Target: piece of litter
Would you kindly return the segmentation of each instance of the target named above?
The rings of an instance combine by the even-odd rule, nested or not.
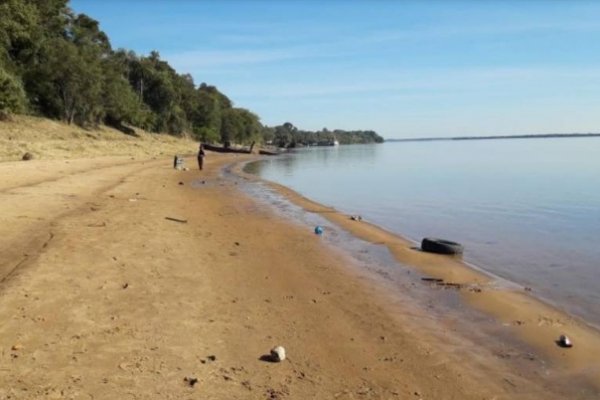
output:
[[[135,202],[138,200],[134,198],[130,198],[129,201],[131,202]]]
[[[102,223],[90,224],[87,225],[87,227],[105,227],[107,223],[103,222]]]
[[[320,235],[324,234],[323,233],[323,228],[320,226],[316,226],[314,230],[315,234]]]
[[[423,281],[432,282],[440,283],[443,282],[443,279],[439,278],[434,278],[424,277],[420,279]]]
[[[181,223],[186,223],[189,221],[185,220],[171,217],[165,217],[166,220],[168,220]]]
[[[362,217],[359,215],[352,215],[350,218],[351,220],[356,221],[362,221]]]

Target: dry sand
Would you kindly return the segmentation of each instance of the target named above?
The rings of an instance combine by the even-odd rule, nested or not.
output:
[[[449,326],[415,313],[415,308],[392,303],[373,281],[351,267],[350,257],[328,245],[304,225],[284,218],[241,192],[235,180],[219,175],[222,165],[248,157],[208,154],[205,171],[173,171],[170,158],[138,160],[120,157],[63,161],[8,162],[0,165],[0,271],[2,278],[0,291],[0,399],[64,398],[69,399],[308,399],[535,399],[572,398],[596,398],[591,387],[570,388],[519,370],[510,360],[495,356],[485,348],[467,349]],[[275,345],[284,345],[289,359],[279,364],[259,360]],[[402,249],[425,269],[427,259]],[[344,226],[346,217],[330,215]],[[193,388],[183,379],[198,378]],[[357,224],[346,227],[361,236]],[[385,234],[363,223],[372,234]]]
[[[68,125],[62,122],[43,118],[28,116],[13,116],[10,121],[0,121],[0,161],[20,160],[25,153],[31,153],[35,159],[55,159],[59,160],[88,157],[123,156],[146,158],[153,156],[172,156],[178,153],[189,153],[194,151],[197,145],[187,137],[180,138],[164,134],[152,134],[137,128],[133,131],[134,135],[127,135],[113,128],[105,126],[100,126],[94,129],[85,129],[75,125]]]

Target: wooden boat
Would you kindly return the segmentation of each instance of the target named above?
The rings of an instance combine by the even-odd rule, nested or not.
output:
[[[249,148],[251,149],[238,148],[228,147],[218,146],[207,144],[203,144],[204,149],[210,151],[222,153],[229,153],[250,154],[252,151],[253,145]]]
[[[264,155],[275,156],[280,154],[279,152],[275,151],[268,150],[264,149],[260,149],[259,152],[260,155]]]

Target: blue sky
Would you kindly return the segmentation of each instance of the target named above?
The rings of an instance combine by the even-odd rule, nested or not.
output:
[[[239,106],[255,111],[266,125],[276,125],[288,121],[303,129],[374,129],[386,138],[437,136],[600,131],[600,2],[582,1],[343,1],[291,0],[287,1],[97,0],[72,0],[71,7],[98,20],[111,39],[113,47],[130,49],[142,54],[157,50],[179,73],[191,73],[196,82],[214,84]]]

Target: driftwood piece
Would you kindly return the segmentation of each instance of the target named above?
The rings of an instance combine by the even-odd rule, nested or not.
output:
[[[181,223],[186,223],[189,221],[182,219],[181,219],[170,217],[165,217],[166,220],[168,220]]]

